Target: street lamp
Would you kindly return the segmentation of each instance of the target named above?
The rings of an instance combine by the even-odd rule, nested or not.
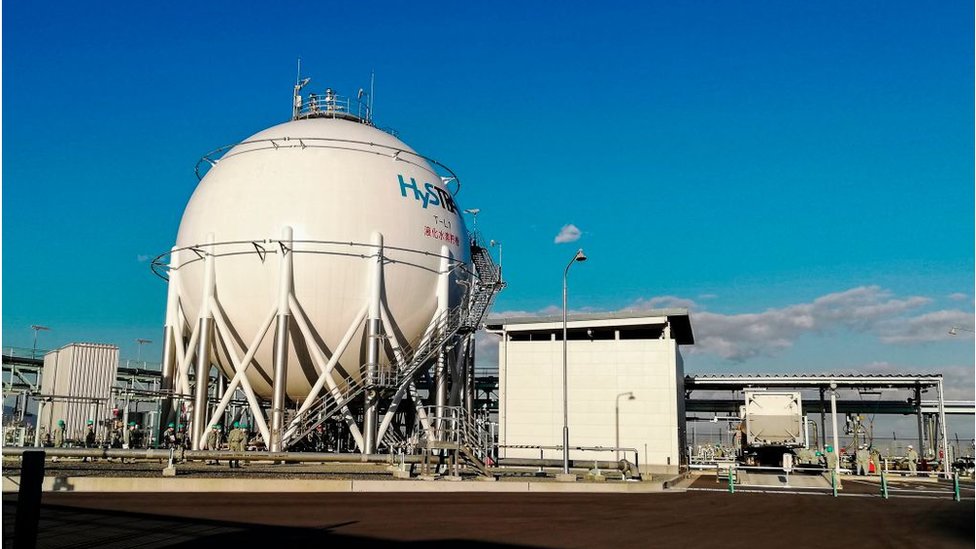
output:
[[[136,343],[138,344],[137,353],[137,362],[141,362],[141,352],[143,345],[152,343],[152,341],[148,339],[141,338],[137,338]]]
[[[480,208],[472,208],[470,209],[465,209],[463,213],[471,214],[473,221],[472,233],[477,234],[477,216],[480,212]]]
[[[620,412],[619,403],[622,396],[627,396],[630,401],[636,400],[633,392],[626,392],[617,395],[615,405],[615,415],[616,437],[615,443],[616,453],[616,461],[620,462],[620,423],[619,418]]]
[[[568,379],[567,356],[567,288],[568,272],[571,266],[576,262],[582,262],[588,260],[582,249],[579,249],[573,259],[569,262],[564,271],[563,284],[563,342],[562,349],[563,383],[563,475],[569,475],[569,438],[568,415]]]
[[[502,268],[502,243],[498,241],[494,240],[490,240],[490,247],[496,247],[497,245],[499,251],[498,254],[498,266],[499,282],[503,281]]]
[[[31,359],[36,358],[37,343],[38,331],[48,331],[52,330],[48,327],[40,325],[31,325],[31,329],[34,331],[33,336],[33,343]]]

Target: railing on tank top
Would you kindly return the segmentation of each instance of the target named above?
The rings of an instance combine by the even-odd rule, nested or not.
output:
[[[406,148],[374,142],[351,139],[318,137],[285,136],[278,138],[251,139],[217,148],[203,155],[195,164],[194,171],[198,180],[202,180],[207,171],[201,172],[202,167],[212,168],[222,160],[255,151],[298,149],[328,149],[358,152],[390,158],[399,162],[405,162],[427,171],[440,180],[454,197],[459,193],[461,186],[459,178],[453,170],[439,161]],[[380,130],[395,136],[395,131],[384,128],[376,128]],[[247,145],[241,149],[230,153],[233,148]],[[425,166],[420,160],[430,164]],[[453,182],[454,190],[449,188]]]
[[[381,245],[363,242],[326,240],[293,240],[288,242],[278,239],[255,239],[202,243],[176,248],[158,255],[151,261],[151,268],[156,275],[168,281],[168,271],[173,268],[168,264],[173,251],[191,253],[181,253],[181,262],[177,270],[198,262],[203,262],[208,254],[216,258],[239,256],[254,256],[263,264],[268,255],[277,255],[286,249],[295,254],[330,255],[368,259],[375,256],[375,250],[382,249],[386,262],[407,265],[437,273],[437,271],[426,266],[409,262],[413,257],[424,258],[447,259],[452,270],[474,277],[478,276],[476,270],[470,268],[463,260],[438,253],[399,246]],[[405,253],[405,258],[394,256]]]

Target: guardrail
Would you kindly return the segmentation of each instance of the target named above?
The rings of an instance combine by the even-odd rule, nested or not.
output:
[[[578,446],[570,446],[569,450],[597,452],[606,452],[623,453],[625,459],[611,462],[618,464],[624,462],[633,465],[634,472],[639,476],[639,454],[637,448],[627,447],[593,446],[588,447]],[[540,462],[545,462],[544,453],[545,450],[563,450],[563,445],[497,445],[499,449],[505,448],[510,449],[536,449],[540,450]],[[634,453],[634,461],[631,463],[626,459],[628,451]],[[569,460],[574,463],[582,460]],[[561,460],[558,465],[561,467]]]
[[[893,496],[918,497],[950,497],[957,502],[963,499],[974,499],[969,497],[963,498],[962,490],[971,491],[975,487],[961,486],[957,471],[951,477],[952,485],[947,488],[936,479],[936,489],[891,487],[890,482],[891,471],[883,467],[879,475],[870,475],[866,478],[853,475],[853,470],[843,468],[836,470],[819,467],[803,466],[799,467],[785,466],[750,466],[740,465],[734,461],[724,461],[708,464],[704,463],[690,464],[689,469],[704,471],[715,471],[716,483],[726,483],[726,489],[690,488],[690,490],[727,491],[733,495],[737,490],[749,492],[765,492],[773,488],[777,493],[818,494],[829,492],[834,498],[843,495],[864,497],[870,495],[865,493],[840,494],[842,481],[854,481],[879,482],[878,498],[888,499]],[[782,473],[784,477],[782,486],[769,486],[743,483],[739,478],[739,472],[751,472],[749,471]],[[798,472],[813,473],[820,475],[829,474],[830,487],[803,486],[797,487],[789,484],[789,474]]]

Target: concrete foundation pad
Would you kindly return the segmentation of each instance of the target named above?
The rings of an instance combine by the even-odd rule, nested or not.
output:
[[[410,479],[411,475],[409,471],[402,470],[398,469],[393,469],[392,474],[394,478],[399,479]]]
[[[519,493],[537,492],[590,493],[664,493],[660,483],[626,482],[604,482],[600,483],[511,480],[489,481],[432,482],[414,479],[406,480],[327,480],[248,478],[130,477],[107,477],[84,476],[80,477],[49,477],[44,479],[42,490],[48,492],[104,493],[108,492],[151,493],[273,493],[358,492],[496,492]],[[19,476],[3,476],[3,493],[16,493],[19,488]],[[487,480],[492,477],[479,477]]]
[[[176,468],[174,467],[165,467],[162,472],[162,476],[167,477],[175,477],[177,473]]]
[[[561,482],[575,482],[578,480],[577,475],[573,474],[568,474],[560,473],[555,475],[556,481]]]
[[[438,476],[434,475],[419,475],[418,474],[417,479],[423,481],[432,481],[437,480]]]

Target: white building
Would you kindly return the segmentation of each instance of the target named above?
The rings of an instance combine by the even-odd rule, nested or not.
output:
[[[684,461],[685,445],[684,375],[679,345],[694,344],[694,337],[687,309],[662,309],[649,311],[602,314],[575,314],[568,317],[568,395],[570,447],[616,447],[618,416],[619,420],[619,447],[637,449],[641,471],[676,471]],[[488,322],[488,329],[502,336],[499,351],[499,457],[539,458],[541,449],[511,447],[516,446],[561,446],[563,425],[562,321],[561,316],[495,319]],[[614,450],[589,451],[571,450],[570,460],[580,460],[579,466],[590,466],[593,460],[609,461],[617,459]],[[561,449],[545,449],[542,455],[548,459],[561,459]],[[634,453],[627,451],[619,457],[633,461]]]

